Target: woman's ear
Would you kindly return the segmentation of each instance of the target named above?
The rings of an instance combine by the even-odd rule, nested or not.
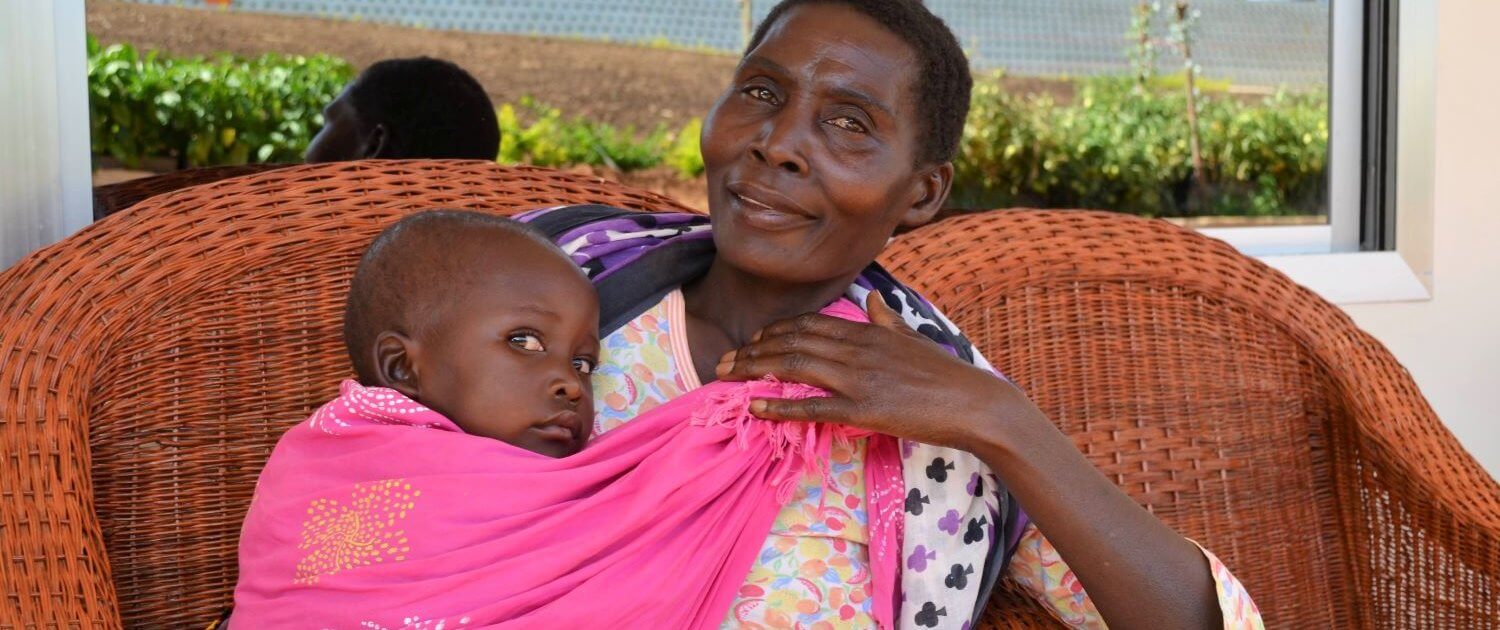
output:
[[[918,227],[927,223],[938,213],[947,199],[951,188],[954,172],[953,162],[949,161],[935,166],[927,167],[926,172],[920,174],[914,183],[913,202],[901,219],[900,225],[908,229]]]
[[[415,341],[400,333],[387,331],[377,336],[374,347],[377,386],[393,389],[414,400],[419,400],[419,382],[416,364],[416,355],[420,353],[420,349]]]

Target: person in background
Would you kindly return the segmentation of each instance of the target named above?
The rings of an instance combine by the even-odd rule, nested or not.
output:
[[[345,87],[341,94],[324,109],[325,126],[310,142],[304,160],[313,163],[377,158],[390,159],[496,159],[500,138],[495,109],[484,89],[471,75],[452,62],[428,57],[383,60],[369,67]]]

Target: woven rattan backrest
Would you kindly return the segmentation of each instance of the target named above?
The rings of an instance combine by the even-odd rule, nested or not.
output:
[[[50,503],[16,519],[33,527],[68,527],[73,549],[25,550],[26,557],[57,557],[37,570],[54,571],[68,602],[22,602],[40,618],[77,617],[79,611],[108,626],[116,604],[126,626],[161,628],[202,627],[230,602],[238,532],[257,474],[278,435],[332,395],[349,370],[340,339],[343,301],[352,267],[368,242],[390,221],[416,210],[436,207],[467,208],[504,213],[563,203],[600,203],[647,210],[682,210],[680,205],[659,196],[590,178],[541,169],[504,167],[484,162],[386,162],[291,167],[158,195],[23,263],[0,280],[0,286],[18,286],[25,295],[5,298],[6,317],[18,316],[17,328],[4,331],[51,339],[7,378],[34,379],[39,389],[10,404],[50,411],[26,425],[0,426],[9,458],[29,451],[38,462],[14,461],[20,469],[42,465],[21,478],[43,478],[45,487],[11,487],[0,470],[5,499],[19,492],[44,493]],[[46,606],[72,607],[54,617],[41,612]],[[0,544],[28,542],[3,536]]]
[[[94,215],[95,220],[114,214],[152,196],[188,187],[240,176],[284,168],[290,165],[282,164],[246,164],[195,168],[176,171],[95,187],[93,191]]]
[[[946,220],[899,238],[881,258],[894,272],[930,297],[965,330],[997,368],[1015,380],[1104,472],[1166,522],[1218,553],[1247,585],[1273,627],[1346,627],[1359,624],[1373,577],[1353,574],[1345,556],[1374,552],[1370,522],[1380,518],[1358,462],[1359,449],[1390,446],[1358,443],[1349,434],[1351,417],[1419,418],[1437,425],[1406,374],[1377,342],[1355,328],[1345,314],[1276,272],[1218,242],[1166,223],[1107,213],[1076,211],[998,211]]]

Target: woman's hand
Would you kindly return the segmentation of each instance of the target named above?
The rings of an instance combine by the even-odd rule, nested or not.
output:
[[[1112,628],[1222,627],[1215,585],[1201,551],[1156,519],[1100,473],[1017,387],[957,358],[910,328],[878,297],[867,304],[872,326],[813,313],[770,324],[746,346],[723,356],[716,372],[722,380],[748,380],[771,374],[780,379],[818,386],[830,392],[828,397],[793,400],[760,400],[752,404],[751,412],[768,419],[832,421],[922,442],[958,448],[975,454],[996,472],[1068,563]]]
[[[837,422],[920,442],[972,450],[974,445],[1004,443],[1004,426],[1009,421],[1040,418],[1047,422],[1018,388],[956,357],[911,328],[873,292],[867,302],[870,325],[819,314],[808,314],[771,324],[757,333],[749,344],[722,357],[715,372],[722,380],[751,380],[770,374],[779,379],[817,386],[831,392],[829,397],[801,399],[766,399],[753,402],[751,412],[765,419]]]

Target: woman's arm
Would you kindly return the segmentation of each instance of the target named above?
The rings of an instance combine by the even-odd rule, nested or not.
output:
[[[1223,626],[1215,585],[1206,558],[1196,546],[1160,522],[1094,468],[1065,437],[1012,385],[992,417],[1005,420],[980,424],[991,433],[963,446],[994,469],[1080,581],[1096,607],[1112,628],[1210,628]],[[1009,423],[1011,436],[997,427]]]
[[[1033,524],[1029,522],[1019,538],[1015,553],[1007,568],[1007,574],[1024,592],[1066,626],[1078,630],[1098,630],[1108,627],[1086,591],[1082,588],[1076,576],[1051,543]],[[1236,577],[1207,550],[1201,550],[1210,565],[1224,628],[1238,630],[1265,630],[1257,607]]]
[[[743,348],[725,355],[716,372],[723,379],[752,379],[769,374],[822,387],[833,394],[825,398],[757,401],[751,410],[765,418],[840,422],[914,440],[968,450],[991,466],[1073,570],[1110,627],[1147,629],[1223,627],[1209,565],[1196,546],[1157,520],[1096,470],[1018,388],[947,353],[911,329],[878,298],[868,304],[873,327],[819,315],[807,315],[770,325]]]

